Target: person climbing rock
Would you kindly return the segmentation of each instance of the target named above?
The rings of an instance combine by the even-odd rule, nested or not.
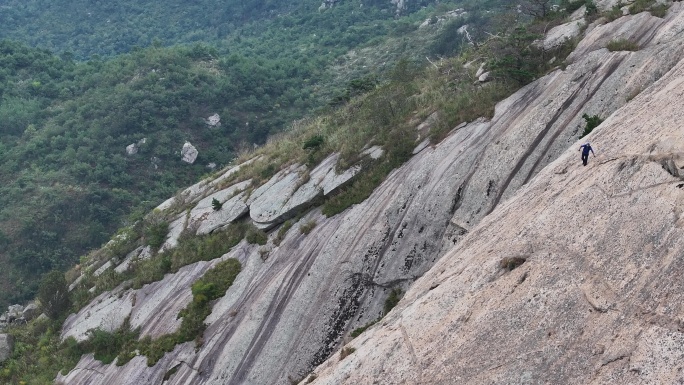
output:
[[[588,161],[590,151],[595,157],[595,154],[589,142],[588,142],[583,145],[580,146],[579,150],[581,150],[582,154],[581,153],[581,158],[584,166],[586,166]]]

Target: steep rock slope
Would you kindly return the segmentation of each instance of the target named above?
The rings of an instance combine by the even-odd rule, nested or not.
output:
[[[684,255],[684,138],[682,102],[684,91],[684,60],[658,82],[613,115],[589,138],[602,153],[586,167],[579,166],[576,147],[571,148],[546,168],[512,198],[498,207],[412,287],[400,304],[381,324],[349,343],[356,351],[342,360],[335,355],[316,371],[318,378],[313,384],[450,384],[457,383],[480,384],[548,383],[559,384],[670,384],[684,381],[680,363],[684,355],[682,259]],[[502,268],[502,260],[519,257],[527,261],[512,271]]]
[[[57,379],[69,384],[128,384],[161,383],[169,373],[168,384],[285,384],[306,374],[336,350],[348,331],[379,317],[390,288],[404,288],[426,272],[454,243],[459,251],[477,242],[489,242],[486,250],[500,248],[502,253],[529,253],[530,246],[523,241],[510,243],[495,242],[494,232],[483,235],[480,226],[475,234],[468,234],[476,224],[576,141],[582,123],[581,114],[609,116],[635,94],[669,71],[684,55],[681,32],[684,16],[678,3],[665,21],[653,18],[661,33],[652,35],[639,52],[611,52],[600,48],[575,59],[574,63],[535,82],[499,104],[492,121],[478,121],[458,127],[442,143],[424,149],[393,173],[366,201],[332,218],[324,218],[317,209],[308,213],[299,224],[314,220],[319,224],[307,235],[293,227],[279,246],[272,245],[265,261],[256,247],[241,244],[224,257],[237,257],[244,269],[226,295],[214,305],[202,346],[197,351],[193,343],[179,345],[152,367],[147,367],[145,357],[137,357],[122,367],[101,364],[90,356],[84,356],[75,369]],[[208,268],[207,262],[185,267],[163,281],[143,287],[135,293],[121,288],[101,296],[66,323],[63,335],[76,335],[91,327],[107,327],[105,315],[85,328],[82,324],[113,308],[100,305],[108,302],[136,314],[136,324],[145,325],[145,333],[154,336],[170,332],[178,323],[174,315],[191,299],[189,285]],[[405,346],[404,339],[378,342],[380,356],[371,354],[375,344],[359,345],[385,328],[364,334],[352,343],[360,349],[333,371],[336,355],[328,362],[329,382],[368,381],[375,369],[356,372],[356,365],[380,365],[392,355],[391,343]],[[415,339],[437,327],[459,297],[447,290],[445,296],[430,304],[436,308],[412,314],[424,323],[412,330]],[[463,266],[474,271],[473,282],[457,281],[469,290],[502,273],[497,268],[499,256]],[[420,383],[411,367],[398,359],[417,360],[418,355],[396,351],[397,358],[387,369],[406,370],[406,377],[393,377],[397,382]],[[403,307],[418,293],[443,293],[443,284],[429,291],[434,282],[426,278],[406,298]],[[444,271],[443,264],[466,258],[448,256],[428,276]],[[504,233],[519,230],[500,221],[495,230]],[[153,312],[134,298],[152,298]],[[575,153],[564,156],[568,166],[559,178],[568,173]],[[399,313],[394,312],[381,323],[398,322]],[[626,17],[612,23],[616,28],[636,17]],[[595,146],[601,151],[615,145],[607,142]],[[541,216],[557,226],[569,226],[554,222],[552,216]],[[511,279],[522,270],[515,270],[502,279]],[[481,273],[490,267],[489,276]]]

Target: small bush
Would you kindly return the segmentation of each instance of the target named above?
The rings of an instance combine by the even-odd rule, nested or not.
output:
[[[586,136],[593,131],[593,129],[599,126],[603,121],[603,119],[602,119],[597,115],[590,116],[585,113],[581,117],[586,121],[586,125],[581,135],[580,134],[580,138],[582,138]]]
[[[47,274],[42,279],[38,291],[38,298],[42,306],[43,312],[52,319],[56,319],[69,309],[71,303],[69,295],[67,283],[63,273],[55,270]]]
[[[205,273],[205,275],[193,284],[192,289],[193,295],[197,292],[197,294],[202,294],[206,295],[209,301],[222,297],[228,289],[233,283],[235,279],[241,270],[241,265],[238,260],[231,258],[218,263],[215,267]]]
[[[584,0],[578,0],[572,1],[568,0],[564,0],[562,1],[561,2],[561,7],[565,9],[565,12],[569,14],[574,12],[580,8],[588,2]]]
[[[355,329],[350,333],[351,337],[356,338],[369,328],[378,322],[381,319],[377,319],[361,327]]]
[[[248,229],[245,236],[245,240],[250,244],[265,245],[268,240],[268,236],[264,231],[259,229],[252,225]]]
[[[355,348],[351,347],[345,347],[341,349],[340,354],[340,360],[342,360],[349,356],[350,355],[355,352]]]
[[[663,18],[667,15],[669,7],[665,4],[657,4],[653,6],[652,6],[650,10],[651,14],[656,17]]]
[[[276,236],[273,241],[273,243],[277,246],[279,246],[282,241],[283,240],[284,240],[286,234],[292,226],[293,224],[292,220],[288,220],[281,226]]]
[[[400,288],[396,288],[391,291],[389,295],[385,301],[384,308],[384,312],[385,316],[387,314],[397,305],[401,298],[403,293],[401,289]]]
[[[319,135],[314,135],[306,140],[303,145],[303,149],[307,150],[308,149],[314,149],[314,150],[320,147],[324,143],[324,139],[323,136]]]
[[[610,22],[616,20],[624,15],[620,6],[621,5],[614,5],[611,10],[604,13],[604,17]]]
[[[630,14],[635,14],[643,12],[649,9],[650,8],[655,4],[656,4],[656,0],[637,0],[629,6],[629,10]]]
[[[143,233],[146,243],[156,250],[161,247],[165,240],[169,230],[169,224],[165,222],[155,223],[149,224],[144,228]]]
[[[218,211],[222,209],[222,203],[215,198],[213,198],[212,201],[212,207],[214,211]]]
[[[301,224],[299,228],[301,233],[307,235],[316,227],[317,223],[315,220],[310,220],[305,223]]]
[[[95,359],[100,361],[104,364],[110,364],[124,350],[129,350],[124,348],[131,345],[137,339],[138,333],[130,330],[127,321],[117,332],[109,332],[99,329],[91,330],[88,340],[82,343],[81,350],[86,351],[93,352]]]
[[[619,51],[638,51],[639,47],[637,43],[626,39],[616,39],[618,40],[613,40],[609,42],[606,46],[607,49],[612,52]]]
[[[586,0],[585,4],[586,8],[586,15],[589,16],[593,16],[598,14],[598,8],[595,3],[591,0]]]

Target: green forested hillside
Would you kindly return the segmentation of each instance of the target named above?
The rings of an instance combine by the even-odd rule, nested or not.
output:
[[[26,43],[4,41],[0,45],[0,263],[7,267],[0,271],[0,305],[31,298],[41,273],[70,266],[90,249],[100,246],[114,231],[208,172],[207,163],[227,164],[241,148],[264,142],[268,135],[283,130],[289,123],[326,104],[344,91],[349,77],[340,72],[356,73],[352,65],[340,71],[331,70],[351,48],[382,46],[387,39],[401,40],[403,44],[385,45],[383,58],[420,57],[423,48],[411,42],[426,38],[426,32],[417,32],[417,24],[433,12],[431,8],[397,19],[391,7],[345,2],[319,13],[317,4],[292,3],[272,14],[277,4],[266,3],[235,8],[202,2],[189,5],[79,2],[69,4],[3,1],[0,6],[1,34]],[[179,151],[186,140],[199,149],[199,158],[193,166],[180,161]],[[242,26],[217,38],[211,23]],[[203,119],[218,112],[222,122],[220,128],[207,128]],[[144,138],[138,155],[126,156],[125,147]],[[183,22],[175,22],[168,12],[184,14]],[[103,23],[93,22],[85,12],[95,12]],[[379,68],[365,66],[359,73],[375,73]],[[128,35],[147,36],[146,40],[126,40]],[[223,15],[208,11],[212,7],[222,10]],[[209,39],[210,44],[188,42]],[[25,43],[56,50],[29,47]]]
[[[268,37],[273,33],[289,39],[293,30],[297,33],[296,39],[301,41],[300,32],[309,32],[309,42],[336,50],[350,45],[356,38],[341,32],[354,24],[357,32],[362,32],[367,38],[388,32],[382,27],[378,30],[377,25],[363,26],[359,22],[394,18],[393,5],[388,1],[374,1],[368,2],[350,1],[339,2],[333,12],[318,12],[321,0],[292,0],[288,1],[252,0],[204,0],[194,1],[174,0],[163,2],[148,0],[139,1],[121,0],[113,2],[93,1],[2,0],[0,4],[0,25],[4,25],[0,33],[0,37],[21,41],[58,52],[70,52],[81,58],[87,58],[95,54],[108,56],[130,51],[135,46],[144,47],[157,43],[165,46],[185,43],[202,42],[218,46],[227,51],[236,49],[236,39],[239,47],[241,38]],[[409,2],[411,11],[430,3],[424,0]],[[276,51],[283,47],[271,46]]]

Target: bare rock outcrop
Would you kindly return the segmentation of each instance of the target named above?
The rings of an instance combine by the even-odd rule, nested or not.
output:
[[[147,336],[158,337],[165,334],[173,333],[180,325],[181,321],[178,317],[178,313],[192,300],[191,286],[195,281],[203,276],[205,272],[222,259],[218,259],[211,262],[200,262],[183,267],[177,273],[167,275],[160,281],[146,285],[137,290],[126,289],[122,286],[110,292],[103,293],[76,314],[70,315],[65,322],[61,335],[63,339],[71,336],[80,341],[87,339],[91,329],[100,329],[106,331],[114,331],[120,328],[128,317],[132,329],[140,328],[141,338]]]
[[[228,179],[245,167],[254,162],[260,160],[260,157],[256,157],[247,161],[227,169],[218,177],[212,180],[203,180],[185,189],[175,196],[168,199],[158,206],[157,205],[156,210],[163,211],[169,210],[177,206],[181,206],[198,201],[208,194],[214,191]]]
[[[215,113],[205,119],[205,123],[208,127],[212,128],[216,128],[221,126],[220,115],[217,113]]]
[[[192,164],[194,163],[198,155],[199,154],[197,149],[189,142],[185,142],[181,150],[181,159],[182,161],[187,163]]]
[[[246,203],[246,194],[240,193],[251,185],[251,180],[247,180],[236,184],[212,194],[201,200],[197,204],[190,212],[190,217],[188,226],[191,228],[197,228],[196,234],[206,234],[220,227],[227,225],[248,212],[249,208]],[[212,203],[214,200],[218,201],[222,206],[220,210],[214,210]]]
[[[295,164],[279,172],[266,183],[255,190],[250,197],[248,202],[250,209],[250,217],[258,228],[268,229],[294,216],[304,207],[308,206],[316,197],[329,195],[352,178],[361,169],[357,165],[339,174],[336,170],[339,154],[332,154],[309,172],[306,166]]]
[[[676,153],[681,151],[680,111],[683,46],[681,34],[646,42],[640,52],[589,51],[566,68],[545,76],[498,104],[492,121],[480,120],[457,127],[443,142],[426,147],[386,178],[367,200],[330,219],[311,209],[263,259],[258,248],[242,244],[228,254],[240,259],[244,269],[224,297],[215,303],[200,347],[182,343],[151,368],[141,356],[120,367],[98,363],[92,356],[83,356],[76,369],[56,379],[71,384],[161,383],[169,372],[166,384],[286,384],[301,379],[319,364],[317,383],[505,383],[509,382],[582,383],[597,377],[604,383],[623,383],[641,370],[648,378],[669,369],[648,364],[655,345],[675,363],[679,336],[670,323],[680,315],[681,283],[654,274],[675,268],[681,249],[681,181],[674,171],[684,165]],[[292,197],[309,182],[308,192],[322,189],[313,169],[307,182],[299,165],[269,181],[249,205],[290,175],[286,199],[276,205],[263,204],[258,219],[272,227],[288,215],[286,207],[296,207],[301,200]],[[176,314],[174,299],[189,300],[187,270],[165,276],[166,283],[187,282],[170,291],[149,284],[149,297],[163,292],[155,311],[141,312],[137,324],[158,323],[157,331]],[[411,288],[397,309],[351,343],[357,351],[341,361],[336,353],[350,331],[379,318],[390,291]],[[583,124],[582,113],[608,118],[590,138],[600,156],[582,169],[575,144]],[[677,3],[655,35],[670,29],[684,17]],[[634,317],[646,321],[616,337],[611,329]],[[504,257],[525,262],[510,272],[501,267]],[[304,223],[318,223],[307,235],[299,229]],[[209,186],[196,200],[212,192]],[[577,373],[597,376],[581,378]]]
[[[14,345],[14,340],[12,336],[7,334],[0,334],[0,363],[6,361],[11,355],[13,351]]]
[[[684,356],[684,336],[681,325],[684,314],[684,287],[681,257],[684,253],[684,222],[681,216],[684,205],[684,180],[665,165],[684,166],[684,132],[680,123],[684,117],[680,103],[684,88],[684,60],[649,89],[614,114],[589,137],[602,153],[585,168],[578,164],[577,146],[573,146],[485,219],[411,288],[399,305],[381,324],[350,343],[355,352],[342,361],[335,355],[316,371],[315,384],[427,383],[436,384],[546,383],[561,384],[669,384],[684,381],[677,364]],[[519,258],[522,264],[514,270],[503,268],[511,258]]]

